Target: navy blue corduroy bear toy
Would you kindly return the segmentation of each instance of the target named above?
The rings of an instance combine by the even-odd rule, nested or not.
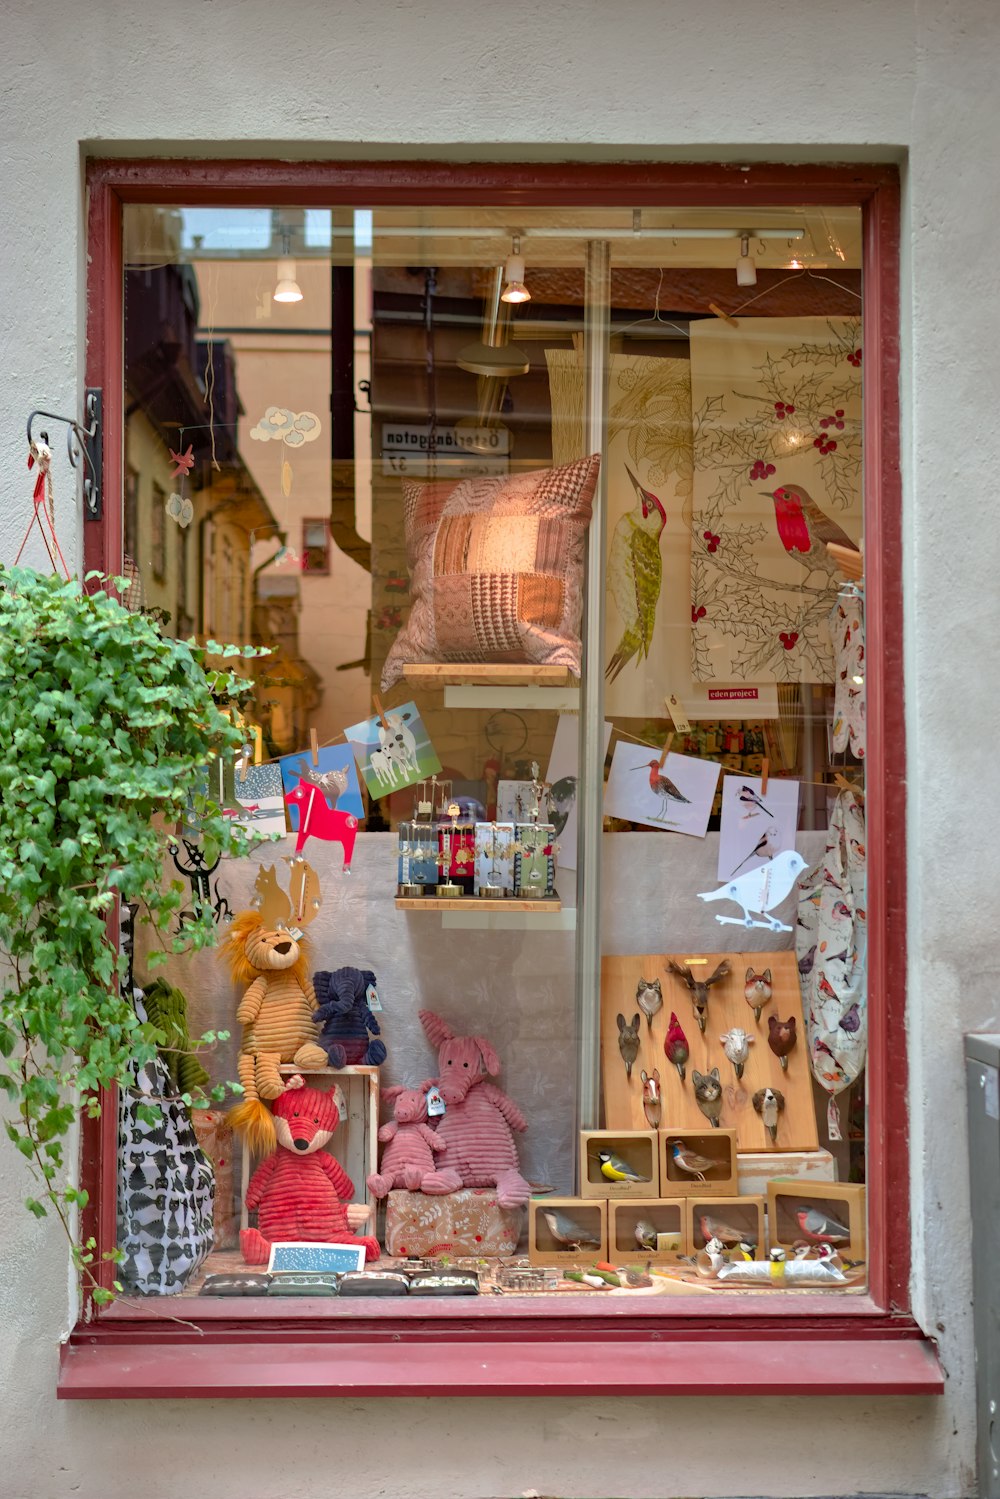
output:
[[[375,988],[376,980],[373,971],[344,967],[333,971],[316,972],[313,977],[318,1005],[312,1019],[323,1024],[319,1044],[327,1053],[331,1065],[338,1068],[347,1065],[380,1065],[387,1057],[386,1047],[381,1040],[369,1040],[369,1035],[380,1036],[380,1028],[369,1006],[367,995],[369,987]]]

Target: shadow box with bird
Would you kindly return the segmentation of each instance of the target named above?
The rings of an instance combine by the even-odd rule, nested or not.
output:
[[[585,1199],[655,1197],[659,1194],[659,1171],[656,1133],[650,1130],[627,1132],[585,1130],[580,1132],[580,1192]]]
[[[608,1202],[603,1199],[588,1200],[548,1195],[529,1199],[528,1252],[530,1265],[551,1266],[555,1265],[588,1267],[607,1257],[608,1235]]]
[[[608,1242],[609,1258],[616,1263],[627,1263],[637,1259],[640,1264],[674,1264],[691,1251],[687,1239],[686,1215],[682,1198],[638,1199],[612,1200],[608,1203]]]

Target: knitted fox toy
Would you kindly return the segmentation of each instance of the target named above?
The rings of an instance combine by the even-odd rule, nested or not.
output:
[[[327,1054],[316,1042],[316,1027],[312,1018],[316,1005],[315,993],[309,976],[310,958],[308,940],[282,927],[269,927],[259,912],[248,909],[235,918],[222,950],[237,984],[248,985],[236,1013],[244,1029],[237,1071],[246,1096],[230,1113],[230,1122],[247,1137],[256,1155],[274,1148],[274,1124],[270,1113],[262,1103],[262,1099],[278,1099],[287,1085],[278,1070],[283,1063],[314,1070],[327,1066]]]
[[[247,1264],[267,1264],[273,1242],[299,1241],[364,1245],[369,1262],[379,1259],[379,1246],[376,1238],[356,1235],[350,1225],[345,1203],[354,1197],[354,1186],[339,1163],[324,1149],[341,1119],[334,1095],[304,1085],[301,1078],[294,1077],[272,1106],[277,1147],[253,1173],[246,1195],[246,1207],[258,1210],[258,1227],[241,1230],[240,1240],[243,1257]]]

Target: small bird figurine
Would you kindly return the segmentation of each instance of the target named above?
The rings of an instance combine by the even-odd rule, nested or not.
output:
[[[775,856],[771,862],[731,880],[715,891],[698,892],[698,898],[708,902],[731,900],[743,910],[743,917],[716,915],[716,921],[721,924],[743,925],[747,928],[763,928],[774,931],[792,931],[790,927],[768,914],[782,904],[791,892],[797,878],[806,867],[806,862],[796,850],[785,850]],[[755,920],[750,912],[757,912],[763,919]]]
[[[672,802],[690,805],[690,801],[662,771],[658,759],[652,759],[646,764],[632,768],[636,770],[648,771],[650,791],[660,800],[660,813],[651,816],[652,820],[664,820]]]
[[[679,1140],[671,1140],[669,1144],[673,1160],[679,1169],[701,1181],[705,1181],[705,1173],[719,1166],[720,1162],[697,1152]]]
[[[734,1067],[738,1081],[742,1078],[749,1051],[749,1047],[755,1039],[744,1030],[738,1027],[734,1027],[729,1031],[720,1037],[725,1055]]]
[[[770,1015],[768,1021],[769,1032],[768,1045],[774,1055],[778,1057],[782,1069],[787,1070],[789,1053],[793,1050],[797,1041],[796,1019],[794,1015],[783,1021],[776,1016]]]
[[[752,967],[748,967],[745,976],[745,986],[744,993],[746,1001],[754,1011],[755,1021],[759,1023],[761,1012],[764,1006],[770,1002],[773,992],[771,968],[767,968],[760,974],[756,973]]]
[[[737,875],[742,868],[753,859],[757,858],[769,860],[773,858],[777,846],[780,842],[780,832],[772,826],[765,829],[752,848],[739,863],[732,872],[731,878]]]
[[[597,1158],[601,1161],[600,1170],[603,1177],[610,1181],[643,1183],[648,1182],[650,1178],[641,1174],[614,1152],[603,1150],[597,1153]]]
[[[723,1106],[723,1092],[718,1068],[714,1067],[707,1075],[693,1069],[692,1077],[695,1099],[701,1112],[708,1118],[714,1128],[718,1128]]]
[[[636,1221],[634,1232],[636,1241],[640,1248],[655,1251],[657,1247],[657,1231],[654,1225],[647,1220],[641,1218]]]
[[[784,1095],[779,1091],[766,1087],[755,1092],[752,1099],[753,1108],[760,1117],[769,1136],[772,1144],[776,1144],[778,1119],[785,1106]]]
[[[709,989],[727,977],[731,971],[728,961],[723,959],[712,974],[704,979],[697,979],[688,964],[681,965],[670,959],[667,964],[667,970],[687,987],[691,995],[693,1008],[700,1031],[705,1033],[709,998]]]
[[[666,521],[666,513],[659,499],[640,484],[638,479],[626,465],[626,472],[636,495],[636,505],[619,519],[613,532],[608,557],[607,582],[624,629],[604,673],[611,683],[633,657],[647,658],[652,640],[662,579],[661,537]]]
[[[801,485],[786,484],[768,495],[774,502],[776,527],[781,544],[789,555],[798,552],[803,556],[807,574],[819,568],[830,575],[836,572],[836,567],[826,550],[826,543],[832,543],[856,551],[855,544],[839,525],[822,511]]]
[[[759,795],[749,785],[742,785],[737,795],[738,799],[744,806],[757,808],[773,820],[773,814],[767,807]]]
[[[574,1218],[560,1210],[547,1207],[542,1210],[542,1215],[554,1240],[568,1248],[578,1250],[600,1246],[602,1240],[591,1231],[581,1226]]]
[[[659,1012],[663,1005],[662,986],[658,977],[651,981],[640,977],[636,990],[635,1001],[647,1020],[647,1027],[651,1032],[653,1017]]]
[[[682,1083],[685,1079],[686,1073],[685,1067],[689,1057],[689,1049],[686,1037],[675,1013],[671,1012],[667,1034],[664,1045],[664,1050],[668,1061],[676,1067]]]
[[[808,1242],[835,1245],[847,1244],[850,1240],[850,1229],[833,1217],[819,1209],[800,1203],[794,1212],[801,1233]]]
[[[694,1263],[699,1274],[707,1278],[716,1276],[719,1270],[726,1261],[723,1242],[717,1237],[707,1235],[704,1248],[696,1254]]]
[[[749,1234],[745,1225],[741,1227],[708,1213],[700,1213],[699,1224],[702,1237],[706,1242],[714,1238],[720,1241],[723,1246],[736,1246],[745,1243],[752,1248],[755,1242]]]
[[[626,1068],[627,1078],[631,1081],[632,1069],[638,1055],[640,1043],[639,1033],[640,1015],[637,1011],[632,1018],[631,1022],[627,1024],[623,1014],[617,1013],[617,1023],[619,1032],[618,1043],[620,1052]]]
[[[655,1068],[651,1075],[643,1068],[640,1075],[643,1087],[642,1099],[644,1114],[647,1122],[652,1129],[659,1129],[662,1115],[662,1102],[659,1071]]]

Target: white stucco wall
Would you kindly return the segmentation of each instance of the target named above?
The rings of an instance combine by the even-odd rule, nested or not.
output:
[[[22,422],[30,405],[72,410],[82,369],[82,155],[100,153],[594,158],[899,159],[905,168],[904,408],[909,761],[910,1013],[914,1306],[939,1341],[948,1390],[940,1401],[665,1401],[642,1398],[642,1362],[636,1362],[636,1400],[230,1404],[56,1405],[57,1344],[69,1321],[65,1256],[60,1242],[19,1208],[24,1185],[14,1154],[0,1152],[0,1493],[12,1499],[168,1498],[195,1488],[218,1499],[326,1493],[481,1496],[538,1490],[563,1495],[847,1494],[885,1490],[963,1497],[972,1493],[973,1401],[961,1033],[996,1027],[998,1012],[994,895],[1000,876],[1000,814],[995,794],[999,528],[994,514],[1000,452],[995,144],[1000,132],[1000,6],[993,0],[705,0],[696,4],[593,0],[464,0],[316,0],[71,4],[66,0],[8,0],[2,24],[0,334],[0,556],[11,557],[29,514]]]

